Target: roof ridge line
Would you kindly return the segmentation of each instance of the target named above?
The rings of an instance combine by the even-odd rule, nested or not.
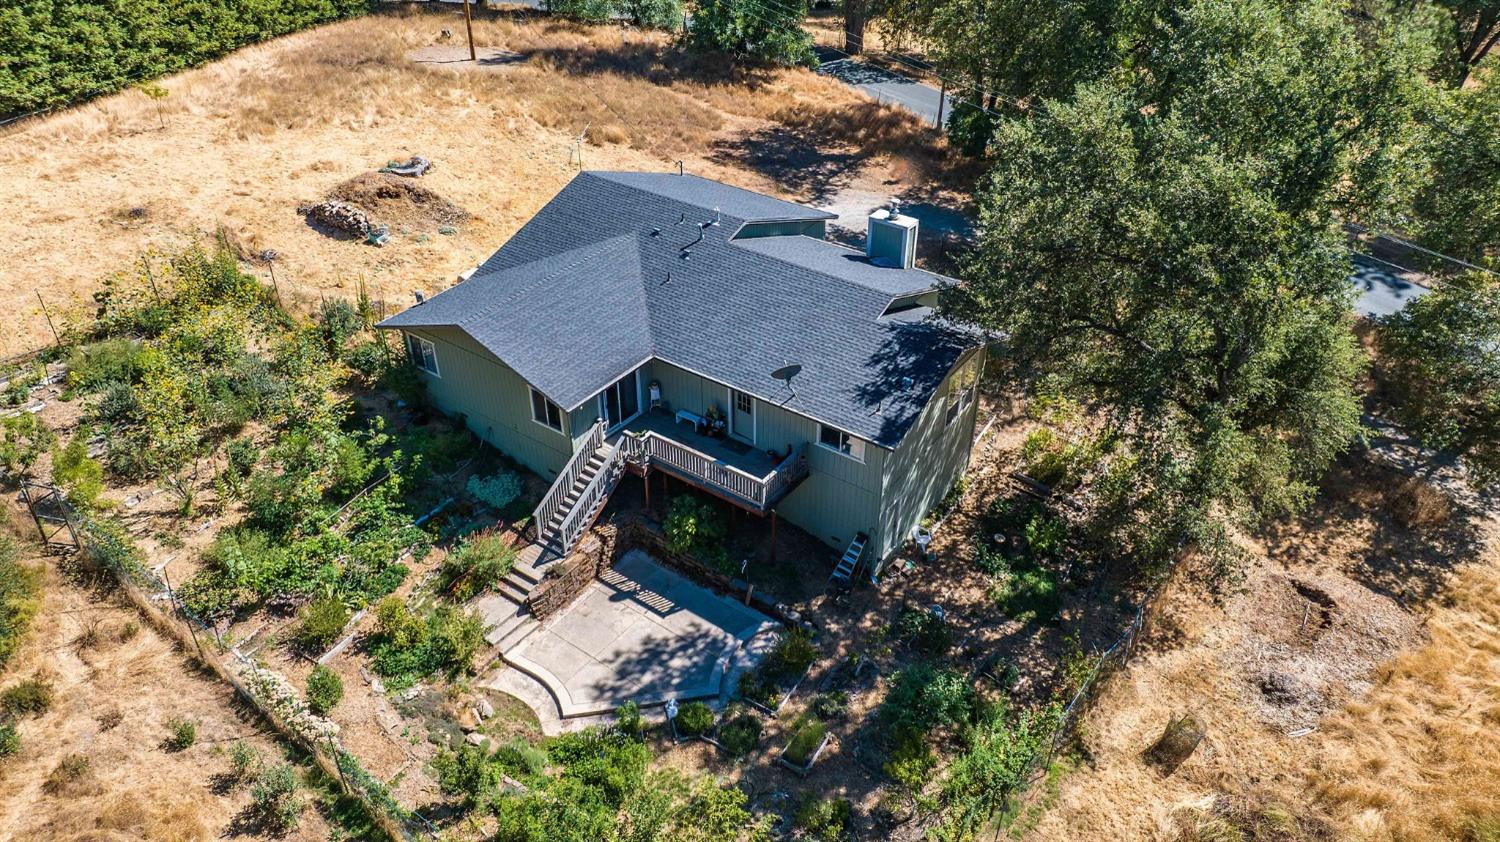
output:
[[[473,311],[462,319],[454,322],[454,326],[465,327],[475,320],[489,315],[522,294],[591,259],[607,247],[622,241],[635,248],[637,263],[640,259],[639,247],[634,238],[629,235],[620,235],[579,247],[576,251],[584,251],[577,259],[557,268],[549,273],[539,276],[529,283],[512,289],[505,295],[488,307]],[[541,262],[547,258],[535,260],[498,270],[494,274],[516,271]]]

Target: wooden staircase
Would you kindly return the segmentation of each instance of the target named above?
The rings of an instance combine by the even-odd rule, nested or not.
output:
[[[858,533],[848,546],[844,554],[829,579],[829,586],[848,587],[852,585],[853,577],[860,563],[868,538],[865,533]]]
[[[539,524],[539,540],[545,548],[560,556],[565,556],[572,548],[567,543],[564,528],[579,502],[587,492],[594,479],[605,466],[611,454],[611,447],[606,444],[598,447],[590,454],[563,497],[561,504],[546,524]],[[601,507],[608,497],[606,493],[589,504]],[[586,518],[591,523],[593,518]]]

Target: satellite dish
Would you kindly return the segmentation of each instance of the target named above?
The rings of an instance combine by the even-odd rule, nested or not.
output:
[[[786,388],[791,394],[794,399],[797,396],[792,385],[793,378],[803,370],[801,364],[788,364],[771,372],[771,376],[775,379],[783,381]]]

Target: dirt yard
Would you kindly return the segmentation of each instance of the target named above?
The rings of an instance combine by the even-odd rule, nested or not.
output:
[[[1084,767],[1064,777],[1043,813],[1030,839],[1092,839],[1481,840],[1494,838],[1500,816],[1500,753],[1493,738],[1500,629],[1500,559],[1492,548],[1497,524],[1484,513],[1466,510],[1372,455],[1349,456],[1333,471],[1308,516],[1268,537],[1243,587],[1219,605],[1183,583],[1175,584],[1139,656],[1107,686],[1080,730]],[[1143,762],[1142,753],[1161,733],[1169,717],[1191,711],[1205,722],[1208,734],[1195,753],[1169,775]]]
[[[328,26],[242,50],[216,63],[167,79],[160,122],[155,103],[134,90],[12,129],[0,138],[0,192],[11,197],[0,225],[0,304],[18,316],[0,343],[0,354],[29,350],[51,340],[37,292],[52,315],[86,315],[89,295],[102,276],[131,266],[145,249],[171,249],[221,232],[263,279],[274,277],[284,296],[314,304],[322,294],[353,299],[360,286],[392,308],[406,306],[415,290],[437,291],[491,253],[579,170],[578,154],[585,168],[672,170],[681,159],[688,172],[809,201],[824,202],[846,188],[945,206],[961,200],[948,189],[970,177],[944,161],[930,130],[908,114],[878,105],[832,80],[801,69],[744,75],[668,49],[664,37],[612,27],[587,28],[540,18],[483,17],[474,27],[487,58],[477,66],[444,57],[465,51],[441,31],[463,32],[461,16],[451,10],[384,14]],[[414,154],[431,159],[435,169],[416,183],[461,213],[425,214],[376,197],[352,180]],[[377,201],[364,209],[393,235],[381,248],[308,223],[297,207],[332,197]]]
[[[249,787],[228,785],[228,746],[242,739],[268,760],[281,760],[284,748],[228,686],[198,669],[170,642],[143,621],[129,601],[70,576],[73,571],[51,556],[32,559],[47,566],[43,603],[28,641],[0,681],[3,688],[35,676],[52,683],[54,699],[51,710],[37,717],[20,719],[21,752],[0,765],[0,840],[163,840],[170,842],[219,839],[227,836],[258,837],[248,818]],[[316,809],[306,809],[296,830],[282,838],[300,840],[329,839],[329,828]],[[174,717],[197,723],[197,741],[183,751],[166,746]],[[59,774],[65,756],[87,757],[87,768],[71,779]]]

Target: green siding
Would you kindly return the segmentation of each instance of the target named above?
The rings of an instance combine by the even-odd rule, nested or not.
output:
[[[858,531],[869,533],[871,558],[883,560],[900,547],[912,528],[948,490],[967,466],[976,412],[974,405],[950,425],[944,423],[953,376],[949,376],[899,448],[891,452],[866,441],[863,463],[818,445],[818,422],[756,398],[755,448],[780,451],[806,443],[811,475],[777,506],[779,515],[840,551]],[[463,415],[470,430],[545,478],[554,478],[599,414],[593,399],[566,415],[565,431],[561,434],[532,421],[528,383],[457,328],[424,328],[410,331],[435,343],[439,376],[424,374],[433,403],[448,415]],[[670,412],[685,409],[702,414],[712,405],[727,413],[729,406],[728,387],[664,361],[655,359],[641,367],[642,407],[649,405],[649,383],[660,382],[663,406]]]
[[[901,546],[924,516],[948,491],[968,467],[979,397],[950,424],[945,421],[949,403],[954,397],[954,380],[972,362],[975,382],[981,374],[982,352],[976,352],[963,360],[940,386],[933,400],[924,410],[901,444],[886,462],[884,482],[884,515],[877,540],[872,545],[875,559],[883,561]]]
[[[532,421],[529,388],[525,380],[460,330],[453,328],[422,328],[409,331],[433,342],[436,349],[439,375],[423,374],[431,399],[440,410],[452,416],[462,415],[473,432],[509,456],[546,478],[555,477],[573,450],[565,419],[563,434]]]

